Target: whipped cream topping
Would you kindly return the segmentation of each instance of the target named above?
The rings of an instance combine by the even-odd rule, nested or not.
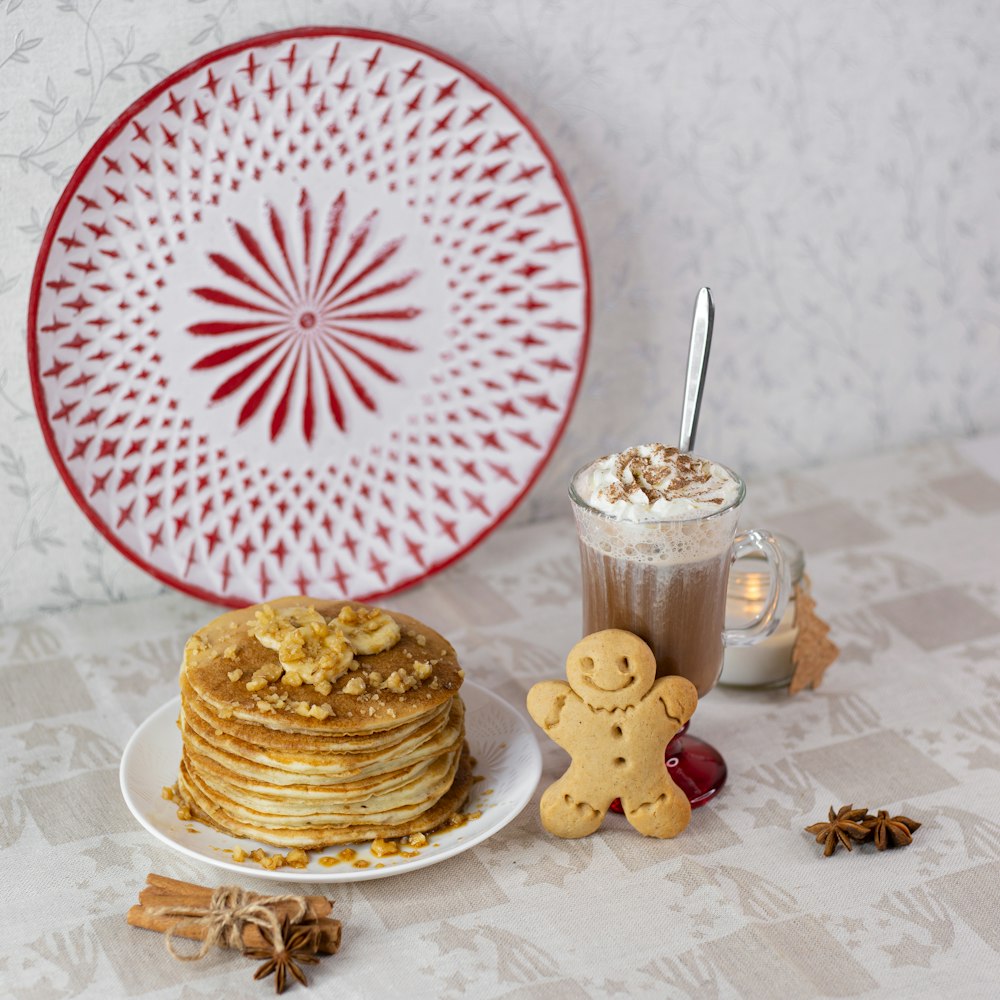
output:
[[[678,520],[702,516],[727,507],[737,499],[740,484],[725,468],[708,460],[679,452],[676,448],[654,443],[635,447],[599,459],[581,473],[576,485],[577,492],[590,506],[621,520],[635,521],[654,520]]]

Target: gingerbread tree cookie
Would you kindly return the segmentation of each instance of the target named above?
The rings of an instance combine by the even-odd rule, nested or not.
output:
[[[645,836],[668,838],[680,834],[690,821],[691,807],[686,797],[674,783],[664,765],[664,748],[691,717],[697,704],[696,688],[686,679],[675,676],[656,679],[656,660],[647,644],[629,632],[613,629],[590,634],[574,646],[566,659],[567,682],[545,681],[532,686],[526,703],[533,720],[573,758],[569,768],[542,796],[540,810],[542,823],[549,832],[568,839],[586,836],[598,829],[613,799],[620,798],[627,820]]]

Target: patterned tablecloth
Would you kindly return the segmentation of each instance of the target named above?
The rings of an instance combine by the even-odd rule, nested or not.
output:
[[[749,517],[797,538],[806,550],[815,595],[844,653],[818,692],[797,695],[716,689],[697,710],[696,731],[723,748],[731,769],[727,789],[673,842],[642,839],[616,817],[589,839],[566,843],[543,834],[535,800],[501,836],[438,866],[390,879],[330,889],[345,927],[344,948],[313,972],[314,994],[344,997],[662,997],[996,997],[1000,956],[1000,576],[1000,436],[961,444],[940,444],[753,483]],[[270,987],[251,984],[249,963],[229,953],[184,965],[166,956],[161,937],[125,926],[124,916],[149,870],[216,885],[224,874],[171,853],[140,828],[123,805],[116,776],[120,751],[136,725],[173,694],[181,643],[214,609],[166,592],[156,599],[38,614],[0,630],[0,844],[2,848],[0,993],[20,998],[179,996],[187,999],[267,996]],[[435,625],[453,640],[470,675],[519,705],[533,681],[558,675],[579,628],[577,557],[569,510],[562,519],[500,532],[458,566],[390,603]],[[869,849],[826,859],[801,827],[823,815],[831,802],[887,807],[923,822],[911,848],[881,854]],[[546,744],[544,784],[558,776],[566,756]],[[246,887],[275,891],[247,870]]]

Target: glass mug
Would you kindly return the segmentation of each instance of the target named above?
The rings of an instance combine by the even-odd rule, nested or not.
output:
[[[773,535],[755,528],[737,533],[738,516],[747,492],[744,482],[731,470],[725,469],[738,486],[735,498],[717,509],[683,518],[629,521],[592,507],[576,488],[593,466],[592,462],[575,473],[570,485],[581,556],[584,634],[614,627],[634,633],[649,644],[656,658],[658,676],[679,674],[694,683],[700,699],[713,689],[721,673],[725,646],[750,646],[769,636],[779,625],[789,596],[790,582],[786,557]],[[714,796],[725,781],[727,765],[714,747],[681,731],[667,749],[666,760],[674,780],[696,807]],[[733,561],[752,552],[766,560],[770,580],[769,591],[760,613],[744,625],[727,629],[725,619],[729,572]]]

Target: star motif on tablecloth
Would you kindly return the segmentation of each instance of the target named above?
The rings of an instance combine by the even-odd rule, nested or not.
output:
[[[526,887],[541,884],[548,884],[562,889],[566,878],[570,875],[578,873],[576,869],[559,863],[547,855],[534,864],[521,865],[521,867],[526,876],[523,885]]]
[[[785,727],[784,734],[786,738],[786,745],[790,745],[793,743],[799,743],[809,734],[809,730],[798,721],[795,721]]]
[[[773,827],[780,829],[790,829],[793,821],[799,814],[797,810],[782,806],[776,799],[770,799],[762,805],[754,807],[743,807],[743,811],[754,817],[753,829],[757,829]]]
[[[104,835],[98,843],[76,853],[80,855],[89,857],[95,861],[95,873],[114,868],[131,868],[131,858],[132,850],[129,845],[119,843]]]
[[[974,750],[966,752],[964,751],[958,754],[967,760],[970,769],[1000,770],[1000,755],[991,748],[984,745],[981,745]]]
[[[670,881],[679,884],[682,888],[683,897],[687,897],[707,885],[719,887],[719,882],[715,870],[700,864],[684,856],[675,870],[665,877]]]
[[[88,907],[88,913],[91,915],[99,915],[107,912],[118,904],[122,898],[123,893],[117,890],[112,886],[106,886],[94,895],[91,903]]]
[[[916,852],[916,856],[922,860],[925,864],[937,866],[946,856],[944,853],[937,851],[934,847],[928,846]]]
[[[932,945],[924,945],[907,932],[896,945],[881,946],[881,950],[890,955],[890,967],[895,968],[906,966],[917,966],[927,968],[931,966],[931,958],[938,950]]]
[[[142,694],[149,690],[150,682],[149,674],[140,670],[135,670],[128,674],[118,675],[112,678],[113,690],[118,693]]]
[[[45,746],[58,746],[58,739],[59,729],[54,727],[47,727],[35,721],[30,728],[21,733],[17,734],[17,738],[23,743],[26,749],[32,749]]]
[[[465,992],[465,987],[470,983],[475,981],[464,975],[460,970],[455,970],[450,976],[442,978],[440,981],[447,990],[456,992],[461,994]]]
[[[477,950],[476,940],[478,932],[474,929],[466,930],[445,921],[439,926],[438,930],[422,936],[422,940],[433,942],[437,947],[442,955],[447,954],[459,949],[473,952]]]
[[[630,990],[626,982],[622,980],[614,980],[606,978],[600,988],[604,996],[621,994],[630,995]]]

